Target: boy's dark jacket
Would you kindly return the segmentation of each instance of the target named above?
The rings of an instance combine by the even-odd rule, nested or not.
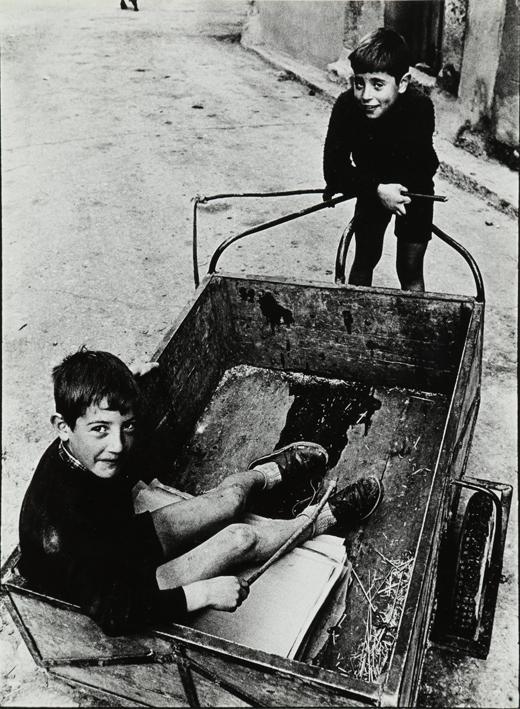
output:
[[[370,119],[366,117],[350,89],[339,96],[332,110],[324,148],[324,175],[327,187],[323,196],[327,199],[336,193],[354,196],[374,194],[379,183],[400,183],[414,193],[431,188],[431,180],[439,164],[432,142],[434,127],[434,108],[430,99],[410,86],[380,118]]]
[[[150,624],[183,619],[186,613],[186,600],[182,588],[160,592],[155,575],[157,566],[165,561],[150,513],[134,515],[131,494],[132,479],[123,475],[110,479],[103,479],[71,462],[57,439],[47,449],[38,465],[24,499],[20,517],[21,572],[35,589],[77,604],[102,627],[105,633],[113,635],[134,631]]]

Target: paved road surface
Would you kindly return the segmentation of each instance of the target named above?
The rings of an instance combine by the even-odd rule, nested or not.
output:
[[[3,188],[3,421],[2,560],[16,543],[18,510],[33,468],[52,435],[48,420],[51,410],[50,367],[81,344],[115,352],[128,361],[150,356],[192,292],[190,198],[196,193],[321,187],[321,150],[331,106],[242,49],[233,39],[247,10],[247,2],[143,0],[141,13],[119,11],[119,1],[2,0],[2,166]],[[482,405],[469,464],[469,474],[513,483],[516,479],[516,293],[517,271],[516,223],[439,179],[436,191],[450,195],[449,203],[436,207],[436,222],[468,247],[481,265],[488,293]],[[429,653],[420,696],[424,705],[516,706],[517,650],[516,504],[510,526],[492,650],[488,661],[456,660],[437,652]],[[331,281],[337,238],[353,207],[349,204],[243,242],[224,255],[221,266],[231,270]],[[2,611],[0,641],[3,675],[1,705],[94,706],[96,700],[47,679],[33,664],[6,614]],[[314,197],[211,204],[201,214],[201,262],[205,264],[216,245],[226,236],[265,219],[312,204]],[[442,244],[433,242],[428,252],[427,288],[439,291],[473,293],[472,280],[463,262]],[[389,234],[375,283],[396,287],[393,238]]]

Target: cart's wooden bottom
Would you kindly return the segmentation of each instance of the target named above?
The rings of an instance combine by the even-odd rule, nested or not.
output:
[[[391,560],[414,556],[420,536],[447,414],[448,402],[446,396],[394,387],[371,387],[357,382],[332,380],[241,365],[226,372],[196,425],[192,436],[175,460],[170,482],[195,495],[214,486],[230,473],[246,470],[250,460],[294,440],[310,440],[322,444],[328,451],[330,468],[326,479],[337,479],[339,490],[361,476],[376,475],[383,481],[385,496],[380,507],[361,529],[352,530],[347,537],[347,549],[359,579],[367,589],[376,575],[382,576],[389,568],[378,552]],[[319,663],[329,669],[342,669],[350,674],[353,670],[349,660],[357,650],[364,636],[367,605],[365,596],[355,580],[348,594],[345,619],[334,641],[319,654]],[[252,510],[271,516],[291,516],[305,504],[303,500],[313,494],[312,485],[293,492],[271,493]]]

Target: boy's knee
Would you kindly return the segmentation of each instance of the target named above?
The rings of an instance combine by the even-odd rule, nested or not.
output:
[[[237,483],[233,483],[222,488],[220,492],[223,504],[231,517],[233,518],[237,517],[244,512],[245,507],[246,497],[244,490],[241,485]]]
[[[257,537],[255,530],[249,525],[241,523],[235,523],[228,526],[225,531],[228,536],[230,547],[230,551],[234,554],[241,554],[252,551],[256,545]]]

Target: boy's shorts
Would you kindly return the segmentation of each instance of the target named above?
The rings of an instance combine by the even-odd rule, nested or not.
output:
[[[394,232],[399,241],[406,243],[416,243],[423,244],[431,240],[431,229],[433,217],[433,201],[419,198],[412,198],[410,203],[406,205],[406,216],[396,216]],[[366,241],[381,239],[393,214],[383,207],[377,196],[373,197],[359,197],[356,204],[355,214],[356,218],[356,235]],[[411,191],[423,194],[433,194],[433,183]]]

